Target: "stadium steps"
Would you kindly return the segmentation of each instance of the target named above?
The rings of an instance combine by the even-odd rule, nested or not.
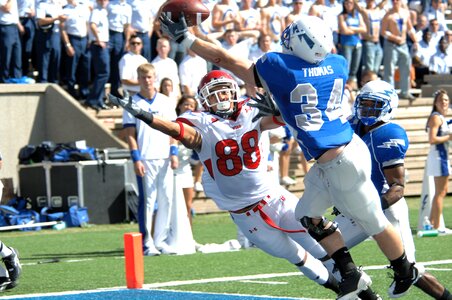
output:
[[[403,100],[399,100],[399,107],[394,122],[406,129],[410,144],[405,161],[405,165],[408,172],[408,181],[406,185],[405,192],[406,196],[418,196],[421,194],[423,174],[424,170],[426,156],[429,150],[428,138],[425,129],[427,119],[430,114],[432,108],[433,98],[422,96],[413,101]],[[97,113],[94,111],[90,112],[98,118],[109,129],[117,136],[123,140],[121,135],[122,123],[122,109],[116,108],[108,110],[103,110]],[[304,184],[303,182],[304,174],[301,167],[299,154],[292,153],[291,159],[289,175],[298,182],[287,188],[300,198],[304,190]],[[213,201],[202,192],[199,192],[195,194],[193,205],[195,212],[200,214],[207,213],[211,213],[220,211]],[[449,185],[449,190],[452,191],[452,179]]]

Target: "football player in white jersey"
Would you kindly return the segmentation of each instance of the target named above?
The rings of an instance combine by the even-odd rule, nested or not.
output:
[[[198,93],[205,110],[201,112],[186,111],[173,122],[141,109],[133,100],[119,99],[110,94],[110,100],[150,126],[178,140],[187,147],[196,151],[205,169],[202,181],[205,194],[214,200],[218,207],[229,212],[234,222],[251,242],[259,248],[271,255],[288,260],[309,278],[317,283],[338,293],[338,282],[331,273],[334,264],[320,245],[310,236],[296,219],[294,215],[297,197],[287,191],[271,178],[267,170],[266,158],[261,155],[264,150],[260,141],[261,131],[275,128],[281,125],[281,118],[270,116],[261,118],[256,122],[251,121],[260,111],[248,105],[249,98],[241,97],[237,82],[226,71],[214,70],[205,75],[199,86]]]
[[[387,82],[380,80],[374,80],[364,85],[357,97],[355,103],[355,113],[350,121],[356,134],[360,136],[369,148],[372,160],[372,180],[380,195],[381,205],[387,218],[399,232],[403,241],[408,260],[414,263],[415,259],[415,247],[409,221],[408,207],[404,195],[405,174],[404,161],[405,155],[409,145],[408,137],[404,129],[397,124],[390,122],[398,105],[398,97],[393,87]],[[368,235],[359,224],[339,213],[335,220],[342,233],[347,247],[351,248],[367,239]],[[435,299],[452,300],[452,294],[431,274],[426,272],[414,285]]]
[[[265,54],[255,63],[235,57],[217,46],[197,38],[189,32],[183,17],[177,22],[172,21],[164,14],[160,14],[161,28],[165,34],[218,66],[229,70],[251,86],[262,87],[273,96],[282,117],[297,140],[307,160],[315,158],[316,162],[305,177],[305,191],[297,206],[295,215],[309,232],[325,249],[336,264],[342,276],[340,299],[355,299],[360,292],[366,290],[372,282],[369,276],[357,268],[349,252],[335,223],[323,217],[329,207],[336,206],[346,215],[355,219],[377,242],[382,251],[388,259],[394,272],[394,279],[389,288],[390,297],[398,297],[404,294],[423,274],[424,268],[417,264],[411,264],[407,259],[400,236],[385,216],[380,206],[379,195],[370,178],[371,172],[370,153],[363,141],[355,134],[342,111],[342,96],[348,75],[346,60],[341,56],[331,53],[333,42],[332,32],[324,21],[315,16],[301,16],[286,28],[281,36],[282,52],[270,52]],[[271,107],[275,104],[264,100],[257,104],[263,116],[277,112]]]

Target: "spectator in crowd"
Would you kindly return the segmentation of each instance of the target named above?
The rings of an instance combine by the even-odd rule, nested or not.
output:
[[[89,36],[91,57],[93,64],[93,73],[94,79],[93,86],[85,103],[90,107],[97,111],[104,109],[108,109],[104,102],[105,89],[105,85],[108,81],[110,70],[110,64],[108,44],[109,40],[108,17],[108,12],[106,8],[108,4],[109,0],[97,0],[97,7],[92,11],[90,19],[90,27]]]
[[[398,98],[393,87],[384,81],[379,80],[370,82],[363,87],[356,101],[354,117],[350,120],[354,128],[355,133],[362,137],[372,154],[372,180],[380,194],[381,205],[388,219],[400,234],[410,263],[415,261],[415,247],[410,226],[408,208],[404,195],[405,175],[404,160],[409,144],[408,138],[404,129],[398,125],[390,121],[398,105]],[[366,240],[368,236],[358,224],[340,213],[335,219],[343,234],[346,245],[350,248]],[[414,285],[435,299],[452,300],[452,294],[432,275],[426,272]],[[392,147],[383,147],[379,145],[391,143]]]
[[[261,29],[262,33],[270,35],[274,44],[274,47],[278,47],[279,42],[280,38],[282,32],[285,27],[284,18],[285,20],[285,15],[283,15],[281,7],[278,5],[276,0],[268,0],[267,5],[266,5],[260,9],[262,26]]]
[[[107,6],[109,25],[109,45],[108,43],[110,59],[110,76],[109,80],[110,84],[110,93],[116,96],[119,96],[119,89],[121,81],[118,66],[120,59],[129,48],[130,33],[129,29],[132,17],[132,7],[124,0],[111,0]]]
[[[30,65],[32,61],[32,57],[36,27],[35,18],[36,15],[35,2],[34,0],[18,0],[17,2],[18,6],[19,18],[21,24],[23,28],[23,32],[21,32],[22,58],[22,75],[29,77],[31,72]],[[32,63],[35,65],[35,62]]]
[[[91,68],[91,63],[88,39],[88,35],[89,21],[91,12],[89,7],[85,3],[74,0],[68,0],[68,4],[63,9],[63,14],[67,16],[67,19],[60,22],[60,26],[61,38],[67,55],[66,66],[68,73],[67,83],[68,87],[68,91],[74,98],[86,100],[89,94],[89,84]],[[79,88],[79,92],[77,95],[75,88],[76,82]],[[82,74],[78,76],[77,74]]]
[[[238,12],[238,7],[235,1],[231,0],[219,0],[213,8],[212,13],[212,27],[213,31],[219,32],[223,32],[229,29],[235,29],[240,27],[239,23],[239,19],[237,18]]]
[[[257,40],[257,43],[254,44],[250,50],[248,58],[253,61],[257,61],[257,59],[261,57],[264,54],[272,50],[272,43],[271,36],[267,34],[260,34]]]
[[[434,19],[438,20],[439,26],[439,30],[443,31],[447,30],[446,18],[445,16],[444,7],[441,2],[441,0],[431,0],[430,4],[429,6],[425,8],[423,13],[427,18],[430,21]]]
[[[437,20],[438,19],[431,19],[429,22],[429,30],[431,34],[431,38],[429,43],[430,47],[436,50],[437,47],[440,39],[444,36],[445,32],[445,31],[440,30],[439,23]]]
[[[19,79],[22,77],[22,70],[21,45],[19,31],[23,31],[22,25],[19,21],[19,17],[17,1],[9,0],[0,0],[0,83],[7,83],[10,78]]]
[[[291,12],[286,16],[285,20],[285,24],[289,25],[290,24],[297,18],[304,14],[306,14],[306,11],[303,10],[303,5],[304,7],[305,0],[294,0],[292,3],[293,8]]]
[[[427,18],[424,14],[419,14],[418,17],[416,25],[414,26],[416,33],[416,38],[419,42],[422,38],[423,33],[425,30],[429,30],[429,22]]]
[[[435,92],[433,106],[431,114],[427,121],[427,125],[426,128],[430,145],[430,149],[427,157],[426,166],[427,175],[434,177],[435,190],[430,215],[430,221],[435,229],[440,229],[440,219],[442,214],[443,202],[448,190],[448,180],[451,173],[451,169],[449,157],[449,141],[451,138],[451,131],[449,125],[450,122],[446,119],[448,113],[450,102],[447,91],[440,89]]]
[[[122,85],[122,90],[128,92],[128,94],[132,96],[139,92],[140,88],[137,71],[138,67],[143,64],[148,62],[145,57],[141,56],[141,52],[143,45],[142,41],[140,37],[136,35],[132,35],[127,43],[129,47],[129,51],[122,56],[120,60],[118,65],[120,77]]]
[[[430,73],[435,74],[450,74],[452,69],[452,58],[449,54],[447,49],[450,47],[448,42],[444,36],[439,41],[437,51],[430,59],[429,65],[429,69]]]
[[[158,55],[151,62],[154,66],[156,70],[156,85],[160,86],[162,79],[166,77],[171,79],[173,83],[173,87],[172,98],[177,99],[181,96],[180,89],[180,83],[178,66],[175,61],[168,56],[170,49],[170,43],[168,39],[164,37],[158,39],[156,48]]]
[[[213,9],[217,2],[215,1],[206,0],[202,0],[203,4],[204,3],[211,13],[207,19],[196,27],[193,29],[197,31],[202,35],[206,36],[208,35],[214,31],[214,29],[212,25],[212,15]]]
[[[153,33],[154,29],[154,20],[160,7],[161,3],[158,1],[138,0],[133,0],[135,1],[129,2],[132,8],[131,30],[130,34],[137,35],[141,39],[143,43],[142,54],[148,61],[152,61],[151,51],[151,47],[150,38]]]
[[[179,66],[179,75],[182,93],[184,95],[189,95],[193,96],[196,95],[198,85],[203,76],[207,73],[207,62],[202,58],[197,55],[189,49],[187,49],[187,55],[183,59]]]
[[[176,184],[182,188],[186,206],[188,218],[192,227],[192,205],[194,194],[194,187],[193,174],[190,162],[190,158],[192,154],[192,150],[185,147],[183,144],[179,143],[178,146],[178,152],[179,164],[178,168],[173,171],[176,177]],[[187,111],[197,112],[198,103],[194,96],[189,94],[181,97],[178,102],[176,108],[176,114],[179,116]]]
[[[327,5],[325,4],[325,0],[315,0],[312,4],[309,11],[309,15],[318,17],[323,19],[323,14],[329,9]]]
[[[429,66],[431,57],[436,53],[436,47],[431,47],[430,42],[431,37],[431,33],[428,29],[423,32],[422,38],[418,44],[417,49],[412,49],[413,64],[415,69],[415,74],[416,78],[417,86],[421,86],[424,82],[424,76],[429,73]]]
[[[125,99],[111,99],[152,127],[179,140],[188,148],[195,150],[208,170],[203,175],[203,184],[207,196],[211,197],[220,208],[229,212],[233,221],[250,241],[265,252],[276,257],[284,258],[294,265],[310,279],[328,289],[338,292],[338,285],[331,272],[331,259],[326,262],[328,270],[319,259],[324,258],[326,253],[305,231],[293,215],[297,198],[271,180],[267,173],[266,160],[259,155],[264,152],[260,143],[252,142],[260,140],[261,131],[278,127],[280,121],[270,116],[252,122],[258,111],[249,106],[246,100],[242,98],[237,84],[229,74],[223,71],[215,70],[205,75],[200,84],[199,93],[206,112],[185,112],[174,122],[148,112]],[[268,215],[278,227],[272,226],[261,216]],[[223,161],[233,159],[235,163],[228,167]],[[233,154],[225,154],[230,147],[238,150]],[[276,229],[280,226],[292,229],[284,231]],[[251,194],[249,190],[250,186],[254,187]],[[238,126],[231,127],[231,121]]]
[[[357,82],[357,76],[358,70],[361,66],[362,46],[360,35],[366,33],[366,26],[360,13],[356,8],[357,4],[355,4],[354,0],[344,0],[342,13],[338,17],[340,39],[339,37],[340,44],[340,54],[344,56],[348,62],[349,78]]]
[[[383,8],[387,1],[388,0],[381,1],[377,6],[375,0],[366,0],[366,4],[364,8],[359,5],[355,5],[356,9],[361,13],[366,27],[366,32],[362,34],[363,44],[363,50],[362,59],[363,69],[372,71],[378,74],[380,72],[380,68],[383,58],[383,49],[380,42],[380,30],[381,22],[385,14],[385,10]]]
[[[384,37],[384,57],[383,61],[384,65],[384,80],[394,85],[395,84],[394,75],[396,66],[398,66],[400,74],[400,87],[401,91],[400,98],[412,101],[416,98],[410,93],[410,80],[411,58],[407,43],[407,35],[409,35],[414,42],[413,47],[417,47],[417,42],[416,37],[409,15],[408,9],[404,8],[400,0],[392,0],[393,6],[384,17],[382,21],[380,34]]]
[[[38,2],[36,11],[37,27],[36,39],[38,66],[38,82],[44,83],[48,82],[55,83],[59,83],[59,79],[61,55],[61,43],[60,22],[66,21],[68,17],[64,15],[62,7],[59,2],[52,0],[44,0],[39,2]]]
[[[450,46],[451,43],[452,45],[452,30],[447,30],[444,35]],[[448,48],[448,51],[452,50],[452,48]]]
[[[0,239],[0,255],[8,273],[8,277],[0,277],[0,291],[7,289],[12,289],[18,285],[20,276],[22,271],[22,267],[19,260],[19,255],[17,250],[13,248],[6,246]],[[0,179],[0,201],[2,198],[3,188],[3,184]],[[2,167],[3,161],[2,154],[0,152],[0,171]]]
[[[169,105],[174,109],[176,110],[178,100],[174,98],[174,92],[173,94],[174,89],[174,85],[172,80],[170,78],[166,77],[161,80],[160,85],[158,91],[163,94],[169,98],[169,102],[168,105]]]
[[[173,169],[178,167],[177,148],[176,142],[168,136],[148,126],[135,116],[124,110],[123,117],[123,123],[126,138],[131,154],[140,189],[138,212],[139,229],[143,236],[143,253],[147,256],[153,256],[161,254],[171,254],[175,252],[166,243],[169,234],[170,216],[173,194]],[[158,92],[155,87],[156,71],[152,64],[146,63],[138,67],[138,78],[140,85],[140,91],[131,98],[135,105],[147,111],[151,111],[160,116],[173,121],[177,117],[174,108],[168,105],[168,97]],[[153,229],[153,220],[154,208],[156,201],[158,205],[158,212],[155,219],[155,224]]]
[[[382,251],[388,259],[394,272],[394,279],[389,288],[389,296],[396,297],[403,295],[424,273],[423,265],[409,263],[407,259],[400,236],[386,218],[379,206],[379,195],[370,179],[371,165],[370,154],[365,144],[353,132],[351,127],[342,121],[340,107],[337,105],[337,112],[328,110],[328,115],[333,118],[323,118],[323,114],[320,110],[308,115],[299,102],[299,95],[311,94],[313,90],[305,91],[304,86],[313,86],[318,93],[316,99],[324,105],[315,105],[311,108],[326,110],[326,103],[332,99],[332,92],[338,91],[340,100],[342,88],[336,90],[338,81],[343,85],[348,71],[343,57],[329,53],[333,46],[332,36],[323,21],[316,17],[302,17],[288,27],[282,37],[284,53],[270,52],[256,62],[237,58],[221,48],[189,34],[184,18],[177,22],[173,22],[164,15],[160,15],[161,29],[174,39],[189,47],[201,56],[233,71],[243,79],[257,87],[264,87],[272,93],[276,104],[268,98],[258,99],[256,106],[260,108],[260,116],[281,114],[285,122],[296,130],[297,137],[307,159],[316,158],[317,162],[309,171],[305,179],[305,191],[296,208],[295,216],[307,228],[309,233],[322,245],[335,262],[343,279],[340,296],[353,297],[366,290],[371,283],[370,277],[356,267],[350,254],[334,224],[322,216],[332,204],[338,206],[349,217],[355,218],[377,242]],[[300,68],[300,64],[308,69],[326,67],[334,63],[335,76],[310,76]],[[301,34],[305,34],[315,41],[312,48],[302,42]],[[344,174],[351,174],[349,170],[360,176],[344,177]],[[296,95],[291,101],[289,95]]]
[[[237,30],[261,30],[261,19],[260,12],[252,6],[253,2],[253,0],[246,0],[242,1],[242,6],[238,12],[238,26]]]

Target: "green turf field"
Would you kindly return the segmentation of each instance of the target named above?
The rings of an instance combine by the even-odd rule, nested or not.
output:
[[[6,244],[19,249],[23,265],[23,274],[20,285],[15,289],[0,294],[7,296],[23,294],[65,291],[125,286],[123,251],[123,233],[138,231],[137,224],[121,224],[119,225],[99,225],[86,228],[71,228],[59,231],[51,230],[43,230],[35,232],[3,232],[0,237]],[[192,255],[174,256],[145,257],[145,284],[161,283],[180,281],[279,273],[288,275],[248,280],[233,280],[217,282],[207,280],[201,283],[184,284],[165,288],[181,290],[295,297],[324,298],[334,298],[333,294],[307,279],[296,274],[297,269],[286,261],[274,258],[256,249],[233,252],[206,254],[197,253]],[[446,263],[428,266],[430,271],[452,290],[452,235],[430,238],[415,238],[418,262],[450,260]],[[194,219],[194,236],[198,243],[220,243],[236,238],[236,228],[227,214],[212,214],[210,215],[196,215]],[[385,266],[387,261],[371,240],[353,249],[352,254],[357,264],[365,266]],[[373,287],[386,299],[386,291],[391,281],[389,270],[378,268],[365,271],[373,278]],[[419,198],[408,199],[412,229],[416,228]],[[445,202],[444,217],[447,227],[452,228],[452,198],[448,197]],[[430,299],[413,287],[406,299]]]

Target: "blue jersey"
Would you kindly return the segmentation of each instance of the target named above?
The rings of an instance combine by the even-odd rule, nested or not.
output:
[[[364,135],[360,130],[362,124],[356,119],[352,119],[351,121],[357,135],[361,137],[368,147],[370,151],[372,160],[372,173],[371,178],[380,195],[384,194],[389,188],[384,175],[384,168],[394,167],[395,166],[404,164],[404,160],[409,144],[408,138],[405,130],[401,126],[389,122],[373,129]]]
[[[311,64],[293,55],[271,52],[262,56],[256,63],[256,70],[263,87],[272,94],[284,120],[297,140],[307,160],[319,157],[328,150],[348,143],[352,138],[353,132],[342,111],[342,96],[348,73],[347,63],[344,57],[334,54],[328,55],[324,61],[319,64]]]

